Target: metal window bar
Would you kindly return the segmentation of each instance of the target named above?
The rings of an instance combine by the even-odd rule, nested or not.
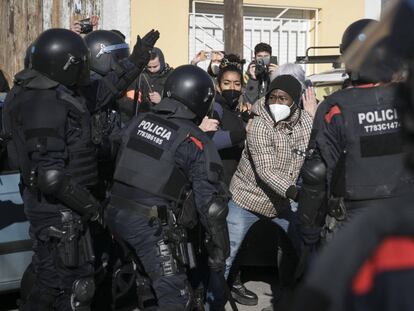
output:
[[[263,37],[263,32],[271,30],[270,37],[270,44],[274,44],[274,35],[277,34],[278,38],[277,47],[278,55],[281,55],[282,44],[281,33],[283,33],[285,24],[294,23],[302,27],[296,26],[296,53],[298,53],[299,31],[302,31],[306,33],[305,40],[303,43],[307,48],[310,44],[310,32],[312,29],[312,24],[314,24],[313,30],[317,29],[318,20],[313,20],[310,18],[305,19],[283,18],[284,17],[276,18],[264,18],[249,16],[245,16],[244,19],[245,25],[250,23],[252,25],[249,28],[250,33],[245,29],[244,36],[249,35],[250,39],[250,46],[244,43],[244,49],[246,49],[252,53],[255,42],[254,31],[258,29],[261,40]],[[192,30],[192,39],[193,44],[189,46],[191,56],[197,52],[197,41],[201,44],[200,40],[196,40],[197,34],[197,30],[201,30],[205,41],[206,35],[222,46],[224,46],[224,41],[215,36],[214,35],[215,30],[221,29],[224,33],[224,28],[215,19],[219,19],[223,20],[223,15],[214,14],[190,13],[190,30]],[[213,36],[207,29],[206,24],[200,25],[198,20],[199,18],[215,26],[208,30],[213,30]],[[260,29],[255,28],[258,21],[261,25]],[[267,27],[265,21],[267,20],[271,27]],[[280,25],[273,29],[273,23]],[[204,46],[211,48],[211,45],[207,45],[204,41]],[[289,59],[289,52],[285,57]],[[286,45],[287,50],[291,48]],[[290,32],[287,28],[288,36]],[[298,30],[304,28],[307,30]],[[246,52],[244,57],[247,57]],[[315,40],[317,36],[315,33]]]

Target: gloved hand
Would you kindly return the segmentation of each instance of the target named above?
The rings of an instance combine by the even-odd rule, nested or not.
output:
[[[313,226],[312,227],[308,226],[301,226],[300,230],[302,239],[306,245],[313,245],[319,242],[321,235],[321,227]]]
[[[150,53],[160,35],[158,31],[157,31],[153,29],[149,32],[142,38],[141,38],[138,34],[136,43],[130,56],[129,55],[129,60],[135,64],[135,65],[139,66],[143,64],[147,64],[150,58]]]

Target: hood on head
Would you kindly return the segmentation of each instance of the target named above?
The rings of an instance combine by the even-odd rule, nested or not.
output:
[[[163,71],[165,69],[166,65],[164,55],[160,48],[155,47],[153,48],[152,49],[152,53],[156,54],[159,59],[160,63],[160,68],[159,73]]]

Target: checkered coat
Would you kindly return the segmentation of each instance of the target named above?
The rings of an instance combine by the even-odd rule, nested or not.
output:
[[[298,109],[286,120],[275,123],[269,112],[265,108],[265,99],[263,98],[254,105],[254,111],[257,115],[253,120],[251,128],[247,134],[246,145],[237,169],[231,181],[230,190],[233,196],[233,200],[241,207],[268,217],[276,217],[281,210],[290,207],[289,199],[286,198],[286,191],[291,185],[295,185],[304,160],[303,153],[307,147],[312,126],[312,118],[305,111]]]

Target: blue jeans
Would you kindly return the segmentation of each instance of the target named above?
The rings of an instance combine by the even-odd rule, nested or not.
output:
[[[231,267],[233,262],[244,239],[248,231],[253,224],[260,219],[257,215],[247,210],[242,208],[236,204],[233,200],[230,200],[228,204],[229,209],[229,213],[227,217],[227,221],[229,233],[230,243],[230,256],[226,259],[225,276],[227,278]],[[289,226],[289,220],[281,218],[273,218],[272,221],[278,225],[287,233]]]

